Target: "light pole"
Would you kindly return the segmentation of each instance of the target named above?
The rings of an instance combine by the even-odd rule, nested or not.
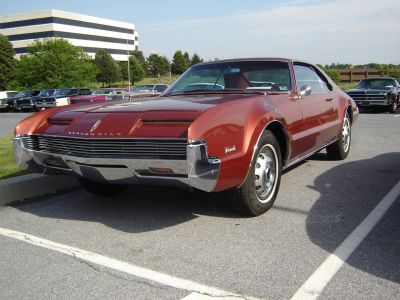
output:
[[[128,91],[130,94],[131,90],[130,75],[130,71],[129,54],[129,45],[128,41],[129,35],[127,35],[127,66],[128,70],[127,68],[128,78]]]

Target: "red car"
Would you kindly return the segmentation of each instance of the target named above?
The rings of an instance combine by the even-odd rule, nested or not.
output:
[[[52,174],[63,173],[77,176],[85,189],[94,194],[109,195],[122,191],[131,184],[172,185],[197,189],[209,192],[224,192],[231,205],[242,213],[251,216],[260,215],[271,207],[277,195],[282,171],[326,147],[328,158],[343,159],[349,154],[351,138],[351,126],[358,116],[357,106],[351,98],[337,87],[331,79],[315,65],[295,60],[276,58],[217,60],[193,66],[160,96],[156,97],[81,106],[55,108],[41,112],[22,121],[16,126],[14,143],[16,160],[22,168]]]

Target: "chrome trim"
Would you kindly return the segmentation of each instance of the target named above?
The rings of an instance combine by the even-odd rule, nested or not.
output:
[[[144,184],[167,185],[179,186],[193,188],[209,192],[214,190],[218,180],[221,162],[218,158],[212,158],[208,157],[206,141],[191,141],[187,146],[187,160],[151,159],[135,159],[122,157],[118,158],[87,158],[55,153],[51,153],[26,149],[21,140],[24,136],[16,136],[14,139],[14,156],[17,163],[22,169],[44,174],[64,174],[87,178],[94,181],[121,184]],[[151,168],[165,168],[169,169],[173,172],[170,177],[163,174],[155,174],[147,175]],[[52,164],[48,164],[49,160]]]
[[[282,170],[284,170],[291,167],[292,166],[298,163],[303,160],[307,159],[307,158],[312,156],[313,155],[317,152],[328,146],[333,143],[337,141],[338,139],[336,136],[334,140],[324,143],[321,147],[306,154],[298,158],[284,166]]]

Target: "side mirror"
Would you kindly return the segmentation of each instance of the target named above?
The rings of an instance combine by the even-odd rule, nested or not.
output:
[[[312,90],[311,86],[307,85],[302,85],[304,86],[301,86],[299,94],[302,98],[306,96],[309,96],[311,94]]]

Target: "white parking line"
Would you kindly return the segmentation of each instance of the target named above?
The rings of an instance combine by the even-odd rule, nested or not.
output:
[[[400,195],[400,180],[392,189],[378,204],[362,222],[356,228],[339,246],[316,270],[298,290],[291,299],[294,300],[303,299],[316,299],[321,293],[324,288],[329,282],[340,268],[365,238]]]
[[[395,114],[394,118],[400,117],[400,114],[396,115]]]
[[[239,299],[255,299],[257,298],[243,296],[212,287],[197,283],[189,280],[183,279],[141,267],[111,258],[92,252],[47,240],[33,235],[0,227],[0,235],[11,238],[41,247],[62,253],[73,257],[79,260],[88,262],[122,272],[167,286],[192,292],[196,292],[189,295],[196,296],[209,296],[214,298],[217,297],[224,297],[224,299],[231,299],[228,297]]]

